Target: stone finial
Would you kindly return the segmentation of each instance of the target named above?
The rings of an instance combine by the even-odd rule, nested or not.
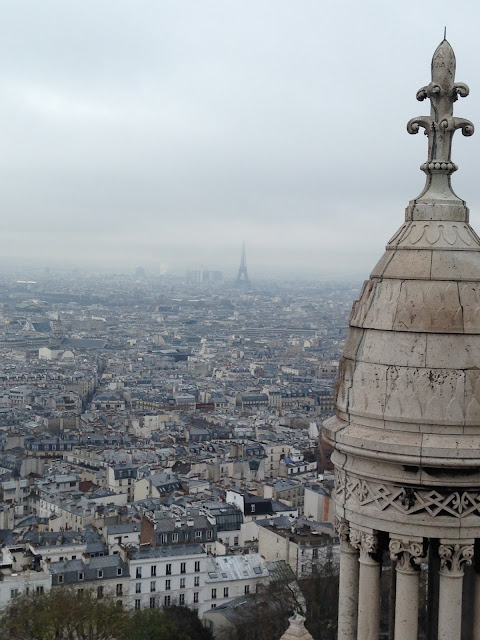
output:
[[[305,617],[304,617],[297,613],[295,613],[289,620],[289,627],[281,637],[280,640],[313,640],[312,636],[304,626],[305,621]]]
[[[453,104],[459,97],[466,97],[470,93],[467,84],[455,82],[456,61],[454,52],[448,41],[444,39],[439,45],[433,55],[431,67],[432,79],[429,85],[421,88],[416,94],[417,100],[422,101],[429,97],[431,104],[430,116],[422,116],[411,119],[407,125],[407,131],[412,134],[418,133],[420,127],[425,128],[425,133],[428,137],[428,160],[420,167],[427,175],[427,185],[419,198],[443,200],[457,197],[451,190],[449,176],[458,168],[451,160],[452,137],[457,129],[461,129],[464,136],[471,136],[474,132],[474,125],[468,119],[453,117]]]

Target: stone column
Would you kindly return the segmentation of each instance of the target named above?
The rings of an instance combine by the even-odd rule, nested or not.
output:
[[[376,532],[368,532],[350,529],[350,544],[360,551],[359,561],[360,565],[359,576],[358,615],[357,640],[378,640],[380,624],[380,588],[381,566],[376,555],[378,551],[378,538]]]
[[[419,581],[419,566],[423,552],[423,543],[422,539],[412,540],[391,539],[389,545],[391,558],[396,561],[396,584],[395,617],[394,636],[395,640],[417,640],[418,634]]]
[[[480,640],[480,552],[479,554],[480,548],[479,540],[476,540],[475,544],[474,577],[473,602],[473,634],[472,636],[473,640]]]
[[[465,565],[471,565],[474,553],[473,541],[455,541],[455,542],[440,540],[439,553],[440,559],[439,608],[438,631],[438,640],[461,640],[462,604],[463,570]]]
[[[353,547],[350,543],[349,536],[350,531],[348,522],[337,517],[335,521],[335,526],[340,542],[340,558],[339,591],[338,630],[337,640],[356,640],[357,634],[358,596],[359,582],[359,573],[358,550]]]

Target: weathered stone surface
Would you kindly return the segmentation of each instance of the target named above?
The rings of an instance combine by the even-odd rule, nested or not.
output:
[[[434,220],[429,221],[412,221],[404,225],[390,241],[388,247],[411,249],[443,249],[450,250],[454,249],[468,251],[480,251],[480,240],[470,225],[449,220],[444,221]]]
[[[369,363],[373,363],[389,365],[394,364],[399,366],[424,367],[427,341],[427,335],[423,333],[395,332],[391,331],[381,331],[365,329],[362,343],[357,355],[357,359]]]
[[[384,329],[389,330],[393,328],[393,324],[395,312],[397,306],[400,293],[401,284],[401,280],[393,280],[388,279],[377,282],[375,292],[375,297],[366,314],[364,319],[363,326],[378,329]]]
[[[413,249],[408,251],[394,250],[394,254],[386,266],[382,276],[385,278],[408,279],[414,279],[429,280],[431,275],[432,255],[432,251],[428,250],[419,250]]]
[[[361,329],[352,327],[348,332],[347,335],[343,356],[348,359],[355,359],[356,357],[359,346],[365,332]]]
[[[480,333],[480,282],[461,282],[459,285],[459,290],[460,302],[463,312],[464,333]]]
[[[439,282],[407,280],[402,284],[393,326],[394,330],[401,331],[413,331],[459,333],[463,333],[463,313],[459,297],[457,282]]]
[[[480,279],[480,254],[476,252],[456,251],[439,251],[437,252],[432,252],[432,262],[431,275],[432,279],[445,280],[471,281]]]
[[[426,334],[426,357],[425,366],[431,368],[439,368],[474,369],[480,365],[480,341],[479,336],[474,335],[446,334],[442,335],[438,334]]]

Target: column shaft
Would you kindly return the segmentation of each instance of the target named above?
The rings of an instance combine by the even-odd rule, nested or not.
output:
[[[380,600],[381,596],[380,587],[381,568],[379,562],[375,561],[372,557],[361,554],[360,559],[359,582],[358,611],[358,640],[378,640],[379,636],[380,620]]]
[[[474,586],[473,609],[473,640],[480,640],[480,574],[476,570],[474,573]]]
[[[462,622],[462,599],[464,567],[471,565],[474,554],[473,541],[457,541],[453,543],[441,541],[438,552],[441,560],[439,587],[438,640],[461,640]]]
[[[417,640],[418,636],[418,617],[419,595],[419,572],[414,570],[412,571],[402,571],[397,568],[396,573],[396,592],[395,615],[395,640]]]
[[[439,604],[438,640],[461,640],[461,635],[462,599],[463,573],[448,573],[440,571]]]
[[[339,587],[338,635],[338,640],[356,640],[357,632],[358,596],[359,586],[359,568],[358,553],[350,544],[347,540],[341,540]]]

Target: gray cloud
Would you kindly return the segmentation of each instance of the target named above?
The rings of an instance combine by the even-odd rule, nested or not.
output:
[[[415,100],[416,89],[428,82],[431,55],[443,35],[443,22],[448,15],[448,36],[457,54],[457,78],[471,84],[472,96],[458,103],[457,112],[479,122],[480,108],[476,19],[480,11],[469,2],[445,3],[416,2],[289,0],[138,0],[85,0],[79,4],[58,0],[27,1],[2,3],[0,27],[0,170],[1,182],[0,257],[72,263],[181,268],[198,265],[236,269],[242,240],[247,240],[249,268],[311,271],[312,276],[340,272],[366,275],[402,220],[404,206],[422,190],[423,180],[418,168],[427,154],[424,136],[407,136],[404,123],[429,107]],[[458,133],[453,156],[461,168],[454,180],[457,193],[468,200],[478,229],[480,199],[475,171],[479,140],[462,140]]]

